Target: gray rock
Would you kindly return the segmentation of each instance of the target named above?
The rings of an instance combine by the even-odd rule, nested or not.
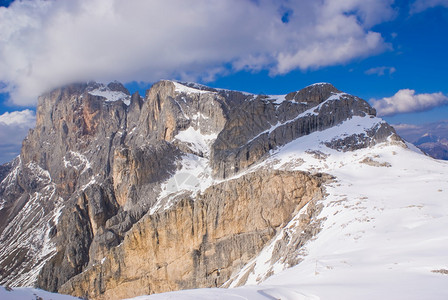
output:
[[[295,173],[263,173],[247,175],[239,181],[210,187],[203,196],[180,192],[168,211],[160,210],[154,215],[150,211],[158,202],[162,184],[172,176],[182,158],[188,154],[208,161],[215,179],[229,178],[268,157],[270,151],[308,134],[335,126],[354,116],[366,117],[375,116],[375,111],[362,99],[342,93],[329,84],[316,84],[286,95],[283,103],[264,95],[256,95],[211,88],[196,84],[162,81],[153,85],[143,99],[137,92],[131,96],[122,84],[114,82],[106,86],[95,82],[74,84],[57,89],[39,97],[36,115],[36,126],[24,140],[20,157],[0,169],[0,270],[0,284],[17,285],[35,285],[51,291],[61,290],[84,296],[110,295],[115,289],[114,280],[133,283],[139,292],[144,285],[156,287],[152,291],[219,285],[260,250],[284,221],[288,221],[298,204],[284,195],[293,195],[278,179],[304,176],[311,181],[319,180],[312,176]],[[123,268],[121,255],[133,248],[132,238],[144,238],[142,253],[153,247],[162,256],[173,243],[166,244],[166,248],[157,248],[163,232],[167,237],[173,231],[180,237],[188,237],[181,246],[191,269],[185,269],[182,278],[166,277],[168,284],[162,284],[152,275],[130,276]],[[343,151],[349,151],[389,140],[400,140],[388,123],[380,123],[362,135],[352,135],[339,140],[327,141],[327,146]],[[238,199],[243,199],[255,209],[257,201],[264,201],[277,192],[281,194],[279,208],[251,216],[253,230],[247,232],[240,228],[246,226],[246,219],[231,219],[242,212],[233,212],[222,206],[228,200],[238,207]],[[192,141],[179,140],[179,133],[188,129],[209,136],[218,136],[210,145],[210,151],[192,148]],[[122,93],[124,98],[112,101],[90,93],[97,90]],[[162,258],[150,263],[161,275],[170,263]],[[188,244],[198,222],[203,222],[194,244]],[[315,233],[311,232],[291,244],[299,245]],[[274,184],[262,184],[262,176],[273,179]],[[231,234],[219,236],[227,228],[239,229]],[[183,221],[192,223],[193,228],[187,233]],[[129,259],[131,269],[140,267],[135,260]],[[173,221],[181,228],[171,228]],[[142,232],[150,232],[150,236],[142,236]],[[316,189],[304,193],[319,193]],[[176,214],[191,213],[190,217]],[[258,190],[252,188],[260,183]]]

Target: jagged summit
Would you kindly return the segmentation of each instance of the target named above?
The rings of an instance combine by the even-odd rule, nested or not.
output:
[[[306,87],[303,89],[283,95],[286,100],[292,100],[301,101],[306,98],[308,100],[312,99],[313,102],[322,102],[332,95],[337,94],[344,94],[337,89],[330,83],[316,83]],[[214,93],[236,92],[255,97],[258,96],[249,92],[225,90],[227,89],[212,88],[204,85],[191,82],[186,82],[166,80],[164,81],[175,83],[177,92],[193,92],[187,88],[190,88],[196,90],[199,92],[216,92]],[[258,95],[259,96],[265,96],[263,95]],[[182,88],[184,87],[188,89]],[[275,96],[278,98],[279,96]]]
[[[129,91],[126,88],[123,84],[118,81],[115,80],[107,84],[103,83],[100,83],[93,81],[86,83],[86,90],[89,91],[99,89],[117,92],[121,92],[127,95],[130,95]],[[83,84],[81,83],[81,85],[85,85]]]
[[[311,102],[320,103],[326,100],[333,95],[341,95],[346,94],[336,89],[331,83],[316,83],[308,86],[300,90],[283,95],[268,96],[266,95],[258,95],[242,91],[235,91],[224,89],[209,87],[205,85],[192,82],[185,82],[173,80],[162,80],[152,85],[154,87],[148,90],[155,89],[162,85],[165,87],[169,86],[174,87],[174,93],[214,93],[221,94],[225,97],[229,97],[229,94],[236,94],[243,95],[242,99],[256,99],[260,100],[267,99],[267,100],[278,99],[301,102],[305,99]],[[87,83],[78,83],[67,85],[50,93],[61,92],[75,95],[81,95],[86,92],[90,95],[104,97],[106,102],[112,102],[121,100],[129,106],[130,93],[122,83],[115,81],[106,84],[92,81]]]
[[[331,85],[332,87],[332,84],[328,82],[318,82],[316,83],[310,84],[310,85],[305,87],[305,88],[315,86],[322,86]]]
[[[177,85],[181,85],[190,88],[195,89],[201,91],[217,92],[223,89],[216,89],[205,85],[192,82],[173,81],[169,81]]]
[[[256,95],[242,92],[209,88],[201,85],[164,80],[154,84],[143,98],[137,94],[132,95],[118,82],[107,84],[92,83],[75,84],[57,89],[40,97],[36,115],[36,126],[25,139],[20,157],[8,168],[0,185],[1,216],[4,221],[0,230],[0,284],[15,285],[37,285],[45,289],[96,299],[114,298],[179,289],[222,285],[255,255],[306,205],[309,219],[301,225],[304,230],[310,226],[312,217],[319,212],[316,201],[324,196],[322,184],[330,178],[317,168],[299,169],[301,157],[279,165],[272,157],[296,143],[301,144],[300,155],[310,157],[349,152],[382,144],[402,144],[392,127],[375,115],[375,110],[362,99],[342,92],[329,84],[318,84],[281,96]],[[301,238],[301,244],[312,238],[312,234]]]
[[[335,94],[342,94],[342,92],[336,89],[332,84],[328,83],[318,83],[306,87],[296,92],[289,93],[285,98],[288,100],[292,100],[293,99],[298,102],[309,101],[316,103],[320,103],[326,100],[331,96]]]

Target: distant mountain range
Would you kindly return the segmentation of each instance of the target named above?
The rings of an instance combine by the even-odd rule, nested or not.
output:
[[[416,146],[431,157],[439,159],[448,160],[448,120],[425,124],[420,125],[398,124],[393,126],[402,137]]]

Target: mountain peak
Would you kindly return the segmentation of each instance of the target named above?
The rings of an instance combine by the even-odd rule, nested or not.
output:
[[[107,86],[111,91],[121,92],[127,95],[130,95],[130,93],[123,84],[115,80],[115,81],[108,83]]]
[[[334,87],[331,83],[325,82],[317,82],[319,83],[314,83],[307,86],[304,88],[311,87],[315,87],[330,86]]]
[[[298,102],[306,102],[321,103],[326,100],[332,95],[342,93],[342,92],[335,88],[332,84],[328,83],[317,83],[308,86],[298,91],[287,94],[285,98],[287,100],[294,100]]]

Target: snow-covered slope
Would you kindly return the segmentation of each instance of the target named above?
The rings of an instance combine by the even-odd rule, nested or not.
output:
[[[326,184],[327,197],[319,202],[324,206],[318,217],[321,221],[321,231],[299,250],[289,249],[288,255],[295,255],[300,263],[290,268],[283,258],[277,259],[274,254],[278,240],[290,241],[301,232],[296,232],[296,226],[307,207],[301,210],[296,216],[259,255],[230,280],[228,284],[232,287],[243,280],[247,283],[242,287],[226,289],[201,289],[138,297],[133,299],[381,299],[448,299],[447,279],[448,275],[448,163],[414,152],[398,143],[383,143],[372,147],[354,151],[340,152],[327,148],[323,142],[342,136],[366,125],[364,118],[352,118],[339,126],[298,139],[273,152],[269,159],[251,169],[266,168],[305,170],[314,173],[322,172],[334,175],[334,180]]]
[[[67,295],[52,293],[38,289],[30,288],[5,288],[0,286],[0,299],[5,300],[78,300],[81,298],[74,297]]]
[[[444,288],[447,277],[448,238],[445,233],[448,223],[448,164],[430,158],[407,147],[390,126],[375,115],[375,111],[363,99],[343,93],[329,84],[318,84],[281,96],[255,95],[163,80],[153,86],[144,99],[135,93],[129,106],[122,105],[131,97],[120,83],[75,85],[43,96],[36,128],[25,141],[21,156],[0,185],[0,207],[11,217],[0,219],[0,276],[4,285],[37,285],[46,289],[93,299],[115,299],[195,287],[227,287],[144,296],[139,299],[242,299],[445,299],[448,295]],[[284,201],[297,199],[283,213]]]

